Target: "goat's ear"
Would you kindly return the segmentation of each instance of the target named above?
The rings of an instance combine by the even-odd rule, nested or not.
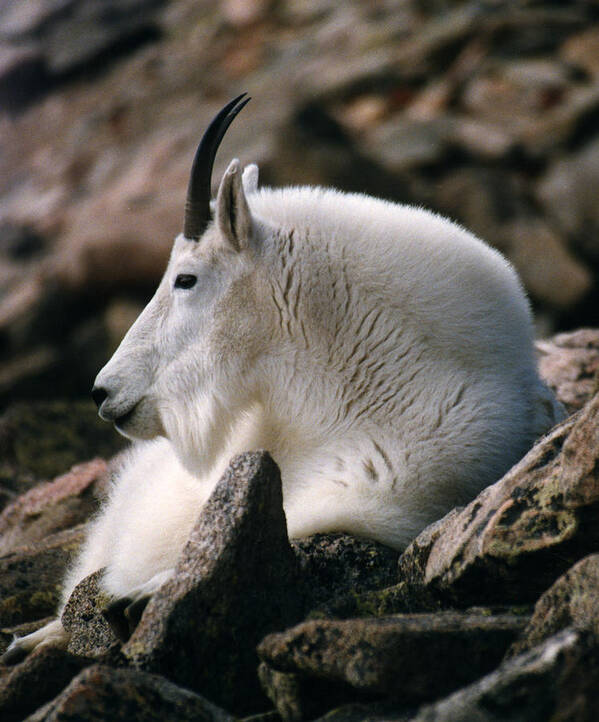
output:
[[[255,193],[258,189],[259,175],[259,167],[255,164],[250,164],[244,168],[242,176],[242,181],[244,189],[247,194]]]
[[[239,251],[247,248],[249,244],[252,225],[251,215],[243,187],[239,161],[235,159],[229,165],[224,175],[219,188],[216,201],[216,224],[222,239],[234,250]]]

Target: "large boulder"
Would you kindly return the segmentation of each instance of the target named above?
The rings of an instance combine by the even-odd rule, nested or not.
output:
[[[278,468],[267,453],[255,452],[241,455],[233,459],[205,506],[179,560],[173,578],[164,584],[150,600],[137,628],[123,648],[124,655],[135,668],[162,674],[172,681],[197,691],[217,703],[237,712],[253,712],[268,707],[258,684],[256,645],[269,632],[282,629],[299,620],[301,613],[301,596],[297,594],[298,578],[297,562],[289,544]]]
[[[544,438],[498,482],[486,489],[461,511],[451,513],[435,526],[433,535],[428,529],[407,548],[399,562],[400,577],[427,586],[448,601],[461,606],[483,603],[531,603],[576,561],[599,547],[599,393],[579,414],[565,421]]]

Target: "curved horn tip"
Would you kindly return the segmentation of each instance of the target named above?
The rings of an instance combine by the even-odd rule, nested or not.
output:
[[[183,235],[190,240],[197,241],[205,229],[210,219],[210,189],[212,169],[215,155],[222,140],[228,128],[236,116],[251,99],[245,91],[225,105],[215,116],[205,132],[196,152],[193,163],[186,201],[184,228]]]

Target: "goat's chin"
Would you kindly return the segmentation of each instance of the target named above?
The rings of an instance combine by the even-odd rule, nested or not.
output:
[[[160,436],[166,436],[166,434],[159,415],[155,409],[146,401],[142,400],[126,414],[114,420],[114,426],[119,433],[129,439],[134,440],[150,440]]]

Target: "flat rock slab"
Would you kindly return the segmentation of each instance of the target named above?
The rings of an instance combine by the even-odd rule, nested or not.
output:
[[[493,616],[462,612],[442,612],[435,614],[400,615],[376,619],[328,620],[308,621],[284,632],[267,636],[258,647],[259,655],[268,666],[280,672],[345,683],[355,690],[400,699],[404,702],[432,699],[469,682],[494,668],[500,661],[509,645],[523,629],[529,618],[509,614]],[[356,701],[356,696],[348,693],[344,702]]]
[[[161,674],[238,713],[252,713],[267,708],[268,703],[261,690],[256,673],[258,660],[255,649],[259,641],[270,631],[283,629],[301,619],[301,600],[297,592],[298,581],[297,562],[288,541],[278,466],[265,451],[239,455],[234,458],[205,506],[181,556],[173,578],[161,587],[151,599],[136,630],[123,648],[123,652],[134,667]]]
[[[599,393],[578,414],[564,422],[545,437],[511,470],[499,481],[486,489],[473,501],[460,511],[451,513],[416,539],[399,558],[399,577],[414,584],[423,584],[449,602],[457,605],[527,603],[533,602],[563,573],[576,561],[599,548]]]
[[[564,631],[527,652],[506,662],[489,675],[443,700],[422,709],[410,722],[538,722],[576,720],[596,720],[599,707],[599,648],[582,633],[571,630]]]
[[[37,544],[19,548],[0,559],[0,625],[13,625],[36,620],[53,614],[60,599],[61,583],[66,567],[79,549],[85,537],[85,525],[80,525],[71,529],[53,534]]]
[[[539,599],[535,606],[533,615],[522,635],[514,644],[508,653],[511,657],[528,650],[564,629],[570,627],[589,632],[599,645],[599,553],[587,557],[576,564],[556,581]]]
[[[91,660],[87,660],[60,649],[48,646],[35,650],[20,664],[12,669],[0,681],[0,718],[5,722],[18,722],[56,695],[86,666],[91,664]]]
[[[198,695],[177,686],[158,676],[132,669],[115,669],[100,665],[93,665],[77,675],[57,697],[28,718],[28,722],[56,722],[64,720],[76,720],[80,722],[95,722],[99,720],[109,720],[113,722],[163,722],[170,719],[179,722],[233,722],[233,717]]]

